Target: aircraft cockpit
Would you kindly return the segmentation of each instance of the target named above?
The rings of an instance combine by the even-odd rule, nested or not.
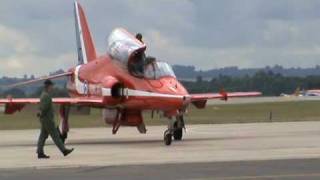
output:
[[[146,45],[142,42],[138,40],[131,34],[124,29],[120,28],[116,28],[118,29],[113,30],[109,37],[108,42],[108,52],[111,58],[115,60],[119,61],[126,65],[130,74],[139,78],[156,79],[167,76],[176,77],[170,65],[165,62],[161,61],[156,61],[156,59],[152,57],[146,57],[145,53]]]
[[[155,58],[151,58],[149,57],[146,62],[144,70],[144,77],[148,79],[159,79],[163,77],[176,77],[172,68],[168,63],[161,61],[156,61]]]

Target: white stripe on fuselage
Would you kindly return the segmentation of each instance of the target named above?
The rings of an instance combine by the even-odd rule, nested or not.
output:
[[[81,67],[81,65],[77,65],[79,66],[76,66],[75,71],[75,76],[74,80],[75,78],[75,83],[76,91],[80,94],[85,94],[85,87],[86,85],[82,82],[79,80],[79,71]]]
[[[128,97],[155,97],[172,98],[184,98],[184,96],[180,95],[165,94],[161,93],[149,92],[147,91],[137,90],[125,88],[123,91],[123,96]],[[111,96],[111,89],[109,88],[102,88],[102,95],[105,96]]]
[[[105,96],[111,96],[111,89],[109,88],[101,88],[102,92],[102,95]]]
[[[177,95],[167,94],[152,92],[144,91],[140,90],[128,89],[127,94],[128,92],[128,96],[134,96],[151,97],[157,97],[174,98],[183,98],[183,96],[181,95]]]

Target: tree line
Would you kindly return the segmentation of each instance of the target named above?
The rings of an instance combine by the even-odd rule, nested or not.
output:
[[[188,81],[182,81],[182,82],[190,93],[219,92],[222,88],[226,91],[258,91],[262,92],[264,96],[277,96],[283,93],[290,94],[294,92],[298,88],[307,90],[308,89],[320,89],[320,76],[293,77],[288,77],[284,76],[279,73],[274,73],[271,71],[260,71],[251,76],[232,77],[230,76],[220,75],[210,80],[205,80],[200,76],[198,76],[196,81],[192,82]]]
[[[19,98],[35,98],[40,97],[41,94],[43,90],[43,87],[39,87],[33,92],[29,94],[26,93],[23,89],[19,88],[14,88],[6,90],[4,90],[0,93],[0,97],[2,98],[6,98],[10,96],[10,97]],[[52,96],[55,97],[67,97],[69,96],[67,91],[65,88],[55,87],[52,92]]]
[[[275,73],[272,71],[259,71],[252,76],[248,76],[250,75],[235,77],[233,76],[221,75],[214,77],[210,80],[205,80],[200,76],[197,77],[196,81],[181,81],[182,83],[190,93],[199,93],[218,92],[222,89],[228,92],[237,91],[258,91],[262,92],[264,96],[277,96],[282,93],[291,94],[298,88],[307,90],[308,89],[320,89],[320,76],[316,75],[315,76],[297,77],[292,77],[284,76],[279,73]],[[24,97],[39,97],[42,91],[42,87],[40,87],[35,89],[32,93],[26,93],[23,89],[19,88],[15,88],[7,90],[0,90],[0,96],[4,98],[10,95],[13,97],[21,98]],[[56,86],[53,92],[53,97],[68,97],[68,93],[66,88]]]

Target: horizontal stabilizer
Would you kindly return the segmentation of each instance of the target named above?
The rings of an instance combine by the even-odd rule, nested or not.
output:
[[[38,98],[12,98],[11,97],[4,99],[0,99],[0,107],[4,105],[4,113],[7,114],[13,114],[18,111],[20,111],[28,104],[36,104],[40,103],[40,99]],[[80,98],[74,97],[68,97],[64,98],[53,98],[52,101],[54,104],[58,104],[62,105],[64,104],[73,105],[88,106],[92,105],[101,106],[103,105],[103,99],[101,98],[94,98],[78,97]]]

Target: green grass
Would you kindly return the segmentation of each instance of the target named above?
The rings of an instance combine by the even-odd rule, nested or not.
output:
[[[187,114],[185,119],[187,124],[209,124],[232,123],[270,122],[271,121],[275,122],[288,121],[316,121],[320,119],[320,113],[319,109],[320,105],[320,101],[300,101],[298,102],[281,102],[267,103],[251,104],[209,105],[206,109],[198,110],[193,107],[189,108],[188,114]],[[39,122],[35,115],[35,107],[31,108],[28,108],[22,112],[11,115],[0,115],[0,129],[30,129],[39,127]],[[70,123],[71,127],[101,127],[105,126],[104,122],[102,121],[101,114],[99,109],[92,109],[90,115],[70,115]],[[147,125],[158,125],[167,123],[166,118],[161,118],[160,115],[155,114],[155,118],[151,119],[150,111],[143,114]],[[272,110],[272,120],[270,120],[270,113]]]

